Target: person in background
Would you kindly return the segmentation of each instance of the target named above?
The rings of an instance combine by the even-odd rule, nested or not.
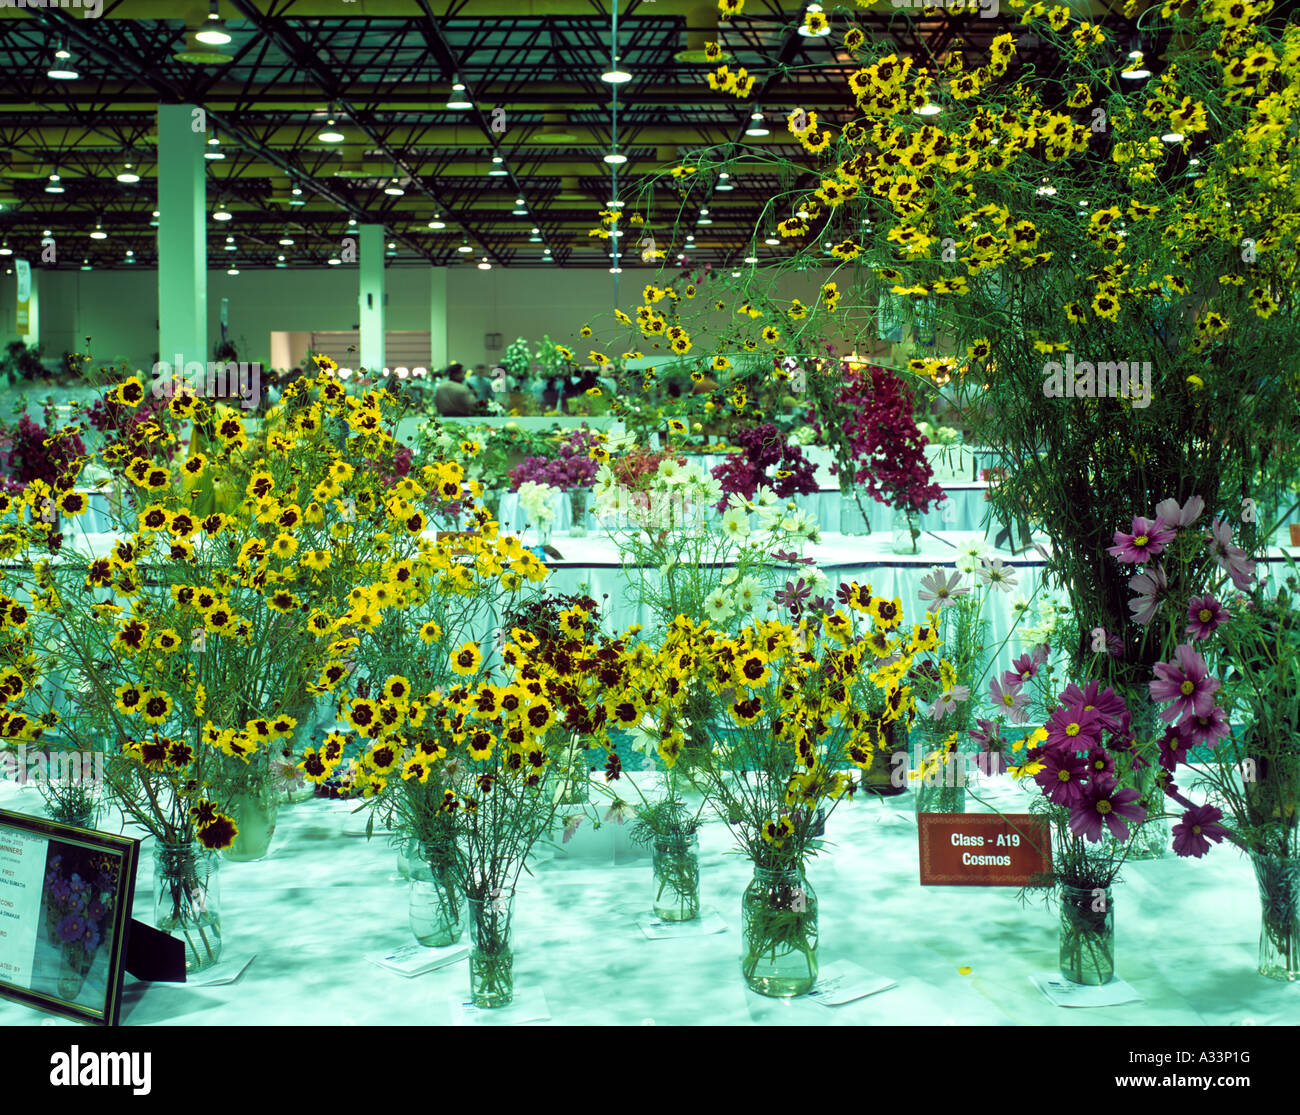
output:
[[[481,402],[490,402],[493,397],[493,382],[487,371],[487,366],[481,364],[476,367],[474,375],[467,380],[467,384],[476,394]]]
[[[479,410],[476,394],[465,384],[465,369],[460,363],[453,363],[446,370],[447,381],[439,385],[435,393],[435,406],[440,416],[447,417],[465,417],[477,414]]]

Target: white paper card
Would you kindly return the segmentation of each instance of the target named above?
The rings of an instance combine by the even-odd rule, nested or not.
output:
[[[234,956],[220,961],[211,968],[191,976],[187,974],[186,983],[191,986],[215,986],[233,983],[239,978],[255,958],[256,954]]]
[[[1029,978],[1054,1005],[1066,1007],[1101,1007],[1144,1002],[1143,997],[1123,980],[1115,980],[1103,986],[1087,986],[1072,983],[1060,976],[1036,975]]]
[[[519,1025],[551,1021],[551,1014],[544,994],[539,988],[527,988],[521,991],[517,990],[513,1001],[508,1006],[493,1008],[479,1008],[469,999],[456,998],[451,1005],[452,1025]]]
[[[366,959],[374,964],[408,978],[412,978],[457,962],[468,957],[469,949],[465,946],[453,945],[440,948],[428,948],[415,942],[391,951],[367,955]]]
[[[697,918],[689,921],[675,922],[664,921],[651,915],[641,915],[636,918],[636,923],[646,937],[653,940],[710,935],[727,931],[727,925],[716,911],[709,910]]]
[[[870,972],[858,965],[846,960],[838,960],[824,967],[819,973],[813,990],[806,997],[826,1007],[841,1005],[897,987],[897,981]]]

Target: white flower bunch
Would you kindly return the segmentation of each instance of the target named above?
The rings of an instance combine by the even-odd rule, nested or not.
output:
[[[519,505],[536,525],[540,525],[554,520],[556,516],[555,497],[559,492],[554,486],[528,481],[520,485],[518,492]]]

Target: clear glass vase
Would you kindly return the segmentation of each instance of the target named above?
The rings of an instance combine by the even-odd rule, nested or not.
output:
[[[222,955],[222,935],[218,873],[221,857],[197,844],[158,844],[154,847],[154,895],[156,927],[185,942],[186,973],[199,972],[215,965]]]
[[[818,970],[818,902],[801,866],[773,869],[755,866],[753,879],[742,896],[742,974],[750,990],[769,997],[787,998],[805,994],[815,986]]]
[[[966,795],[968,771],[965,754],[947,751],[951,730],[937,727],[922,727],[918,725],[912,728],[909,738],[917,775],[912,784],[915,794],[916,813],[966,813]]]
[[[509,1005],[513,1000],[513,955],[511,943],[511,927],[516,892],[513,887],[507,889],[495,888],[485,897],[469,897],[467,901],[471,939],[470,966],[471,999],[479,1008],[495,1008]]]
[[[892,517],[891,538],[891,548],[894,553],[903,554],[915,554],[919,552],[920,518],[916,512],[908,510],[895,510]]]
[[[479,503],[489,512],[493,520],[499,521],[500,506],[503,498],[503,488],[485,488]]]
[[[267,781],[260,788],[237,796],[232,802],[231,813],[238,830],[232,845],[221,853],[230,862],[249,862],[264,858],[268,853],[276,829],[279,804],[283,792]]]
[[[870,737],[875,745],[869,765],[863,770],[858,783],[858,788],[869,800],[871,796],[882,797],[899,795],[907,792],[906,773],[906,753],[898,749],[897,742],[900,738],[897,722],[878,721],[871,728]]]
[[[463,932],[464,907],[454,860],[445,855],[430,854],[420,842],[413,842],[412,853],[408,861],[408,920],[411,931],[419,944],[430,948],[447,946],[459,941]]]
[[[590,798],[590,770],[586,748],[582,747],[578,737],[571,736],[559,761],[550,768],[553,781],[555,802],[559,805],[577,805],[589,803]]]
[[[1259,972],[1271,979],[1292,982],[1300,980],[1300,858],[1252,853],[1251,857],[1259,889],[1262,915],[1259,954]]]
[[[1088,889],[1062,885],[1059,889],[1060,912],[1059,971],[1064,978],[1075,984],[1098,986],[1109,983],[1115,976],[1115,948],[1114,913],[1110,889]]]
[[[839,511],[839,529],[841,534],[856,536],[869,535],[871,531],[867,510],[869,499],[864,497],[859,492],[856,498],[853,492],[841,492]]]
[[[1143,823],[1133,835],[1127,858],[1130,862],[1163,858],[1172,847],[1172,834],[1169,820],[1165,818],[1156,818]]]
[[[588,533],[587,518],[589,491],[585,488],[573,488],[569,493],[571,509],[571,524],[569,532],[571,537],[585,537]]]
[[[653,907],[655,914],[663,921],[676,922],[692,920],[699,916],[700,904],[698,834],[658,834],[652,840],[652,863],[655,892]]]

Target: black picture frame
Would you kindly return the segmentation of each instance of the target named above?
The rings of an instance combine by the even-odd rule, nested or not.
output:
[[[122,989],[140,849],[140,839],[92,830],[0,809],[0,997],[90,1025],[117,1026],[120,1019]],[[24,893],[38,879],[39,901]],[[42,855],[38,877],[33,871],[33,853]],[[80,925],[80,935],[72,941],[64,939]]]

